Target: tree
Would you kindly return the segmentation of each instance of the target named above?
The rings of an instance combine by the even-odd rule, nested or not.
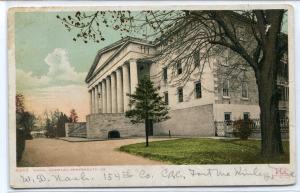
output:
[[[52,138],[55,137],[54,125],[52,123],[50,118],[46,118],[46,125],[45,123],[46,135],[45,133],[46,137]]]
[[[70,112],[70,114],[69,118],[70,122],[74,123],[78,122],[78,116],[75,110],[76,109],[72,109]]]
[[[65,114],[57,109],[53,112],[52,113],[51,111],[49,116],[47,112],[45,113],[46,119],[46,123],[45,127],[47,132],[46,135],[46,136],[51,138],[58,137],[65,137],[65,123],[66,123],[70,122],[70,118]]]
[[[21,93],[17,93],[16,96],[16,120],[17,130],[18,128],[21,129],[22,127],[24,133],[25,139],[32,139],[31,132],[31,131],[35,125],[36,120],[36,116],[33,113],[26,111],[25,106],[25,98],[23,94]],[[20,132],[19,130],[18,132]]]
[[[16,112],[19,113],[23,113],[25,110],[24,99],[25,101],[24,96],[24,95],[20,93],[17,93],[16,96]]]
[[[31,132],[33,128],[35,125],[36,121],[36,117],[33,113],[25,111],[21,115],[20,123],[23,127],[25,129],[25,133],[26,139],[32,139]]]
[[[25,135],[25,131],[22,126],[21,123],[21,117],[22,119],[21,112],[22,112],[18,106],[18,99],[16,95],[16,98],[16,131],[16,158],[18,163],[22,158],[23,153],[25,148],[25,142],[26,138]]]
[[[189,80],[189,75],[197,68],[202,68],[209,63],[211,56],[220,54],[225,50],[229,50],[235,54],[239,62],[230,65],[237,69],[244,63],[254,71],[259,95],[259,100],[261,128],[261,151],[263,156],[274,156],[284,153],[282,143],[279,122],[279,116],[278,109],[279,97],[277,85],[277,78],[278,70],[284,57],[287,53],[287,35],[282,33],[283,17],[286,11],[281,9],[270,9],[268,10],[203,10],[184,10],[180,11],[174,10],[130,12],[132,11],[98,11],[87,14],[79,11],[73,16],[63,17],[57,16],[69,31],[73,29],[79,29],[77,36],[72,40],[76,41],[80,39],[86,43],[90,41],[98,42],[105,41],[104,35],[101,30],[104,27],[110,27],[120,32],[122,35],[143,33],[143,31],[150,32],[150,34],[142,34],[145,38],[149,38],[163,45],[161,51],[155,56],[154,60],[163,60],[164,64],[175,69],[177,61],[181,61],[185,63],[187,67],[183,74],[182,78],[178,80],[180,84]],[[204,64],[196,67],[192,65],[195,60],[195,53],[200,51],[202,54],[199,59]],[[245,26],[244,33],[239,32],[239,26]],[[181,33],[188,25],[190,26],[188,31]]]
[[[145,124],[146,143],[146,147],[148,147],[149,125],[154,122],[160,122],[169,119],[168,112],[168,108],[161,96],[159,96],[158,92],[151,81],[148,77],[144,77],[139,81],[138,85],[134,94],[129,94],[130,100],[129,104],[132,109],[125,112],[125,116],[131,119],[131,122],[134,124],[144,122]]]
[[[34,114],[25,110],[25,98],[23,94],[21,93],[17,93],[16,96],[16,154],[17,162],[19,162],[22,158],[23,153],[25,148],[27,138],[28,139],[32,139],[31,132],[32,128],[34,127],[36,118]]]
[[[57,121],[56,126],[57,131],[56,134],[57,132],[57,137],[64,137],[66,136],[65,129],[65,123],[71,122],[70,121],[70,120],[68,116],[63,113],[61,113]]]

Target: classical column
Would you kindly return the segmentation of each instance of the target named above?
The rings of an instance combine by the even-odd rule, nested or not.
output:
[[[102,91],[101,86],[102,88],[101,82],[99,82],[98,87],[98,113],[101,113],[102,111]]]
[[[129,61],[130,65],[130,87],[131,93],[132,95],[135,91],[138,83],[138,78],[137,65],[137,61],[133,59],[132,59]]]
[[[106,98],[107,100],[106,89],[106,82],[104,79],[102,82],[102,113],[107,113],[107,102]]]
[[[95,113],[98,113],[98,85],[95,86],[95,91],[94,95],[95,99]]]
[[[116,75],[114,71],[111,75],[111,94],[112,98],[111,96],[112,102],[112,113],[117,113],[117,97],[116,82]]]
[[[90,114],[92,114],[92,90],[89,90],[89,94],[90,98],[88,99],[90,99],[89,103],[90,107]]]
[[[117,91],[117,111],[118,113],[122,113],[124,108],[123,103],[123,92],[122,77],[121,70],[119,67],[116,72],[116,81],[117,85],[116,83]]]
[[[107,106],[107,113],[111,113],[112,112],[111,99],[111,80],[109,75],[106,79],[106,94],[107,98],[106,96]]]
[[[96,113],[95,112],[95,100],[94,96],[95,90],[93,86],[92,91],[92,114]]]
[[[130,84],[129,69],[127,64],[125,64],[122,66],[123,78],[123,97],[124,111],[125,113],[128,109],[129,111],[129,105],[128,107],[129,101],[129,96],[128,98],[127,94],[130,94]]]

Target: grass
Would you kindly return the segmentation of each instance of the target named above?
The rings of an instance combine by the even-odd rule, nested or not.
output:
[[[226,139],[193,138],[191,139],[180,139],[161,141],[150,142],[149,147],[145,147],[145,143],[132,144],[120,147],[120,151],[121,151],[140,156],[154,160],[158,160],[174,164],[248,164],[271,163],[289,163],[289,142],[283,142],[285,154],[271,159],[272,158],[263,157],[260,153],[260,140],[248,140]]]

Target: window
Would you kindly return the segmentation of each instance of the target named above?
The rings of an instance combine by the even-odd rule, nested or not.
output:
[[[241,90],[242,98],[248,98],[248,86],[246,82],[242,82],[241,86]]]
[[[168,93],[169,92],[164,92],[164,98],[165,104],[169,105],[167,104],[169,104]]]
[[[195,83],[195,97],[197,98],[201,98],[202,97],[201,82],[199,81]]]
[[[168,79],[167,68],[168,67],[164,67],[163,70],[163,80],[166,81]]]
[[[250,117],[250,113],[248,112],[244,112],[243,115],[243,119],[245,120],[249,120]]]
[[[279,115],[279,119],[283,120],[281,119],[287,119],[288,118],[288,114],[286,110],[280,110],[278,111]]]
[[[160,51],[162,51],[164,47],[162,43],[160,46]]]
[[[279,100],[284,101],[288,101],[289,95],[289,91],[288,87],[282,85],[278,85],[277,87],[279,94]]]
[[[236,35],[240,41],[242,41],[246,40],[246,31],[245,27],[241,26],[237,26],[236,31]]]
[[[224,120],[225,124],[230,125],[232,121],[231,120],[231,112],[225,112],[224,115]]]
[[[143,54],[143,46],[141,44],[140,49]]]
[[[146,47],[149,55],[149,47],[148,47],[141,45],[140,47],[141,53],[146,53]]]
[[[178,102],[183,102],[183,88],[181,87],[177,89],[178,95]]]
[[[229,61],[229,57],[227,56],[222,59],[218,59],[219,61],[217,62],[219,62],[221,66],[228,67],[229,67],[230,62]],[[230,55],[228,50],[226,53],[226,55]]]
[[[196,23],[195,22],[191,22],[190,24],[190,28],[193,29],[194,26],[195,28]]]
[[[223,83],[223,96],[229,97],[229,80],[225,80]]]
[[[180,40],[180,38],[181,40],[180,35],[178,31],[176,34],[176,40]]]
[[[285,83],[288,82],[288,64],[285,62],[280,62],[280,64],[278,66],[278,70],[277,81]]]
[[[182,66],[181,61],[178,61],[177,64],[177,73],[178,75],[182,74]]]
[[[194,52],[193,56],[195,67],[199,66],[200,64],[200,53],[201,52],[198,51]]]

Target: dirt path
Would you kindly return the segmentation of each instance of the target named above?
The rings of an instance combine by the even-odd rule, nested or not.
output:
[[[26,141],[26,147],[23,155],[22,164],[23,166],[27,165],[33,167],[61,166],[84,166],[107,165],[147,165],[162,164],[162,162],[156,161],[151,160],[121,152],[116,149],[124,145],[142,142],[145,140],[141,138],[135,139],[126,139],[116,140],[102,141],[80,142],[70,142],[58,139],[37,138],[37,139],[30,140]],[[165,140],[163,139],[151,139],[154,140]]]

